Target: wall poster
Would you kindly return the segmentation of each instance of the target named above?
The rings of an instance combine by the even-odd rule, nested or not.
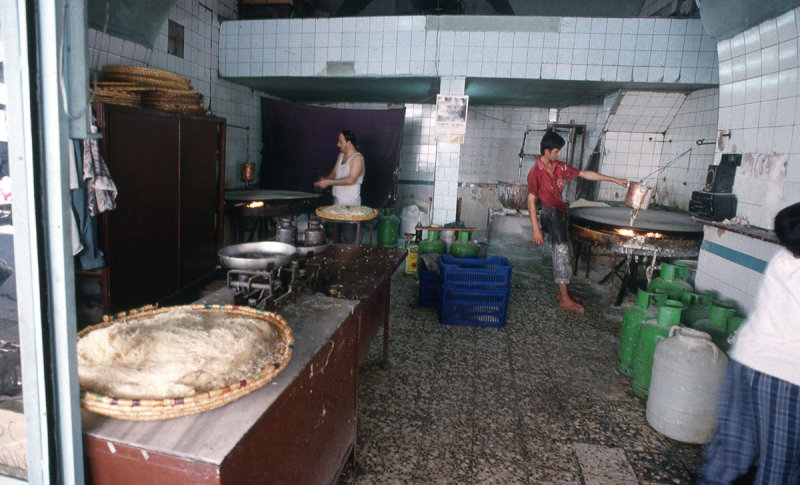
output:
[[[466,130],[469,96],[465,95],[452,95],[438,94],[436,110],[435,137],[436,142],[464,143],[464,137]]]

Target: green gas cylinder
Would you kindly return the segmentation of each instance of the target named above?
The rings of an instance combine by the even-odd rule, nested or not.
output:
[[[477,247],[474,245],[469,243],[470,233],[469,231],[458,231],[457,233],[456,240],[450,245],[450,255],[457,257],[468,257],[477,256]]]
[[[687,291],[693,291],[693,286],[683,279],[676,277],[676,266],[668,263],[662,263],[659,277],[653,279],[648,288],[649,291],[654,291],[657,289],[663,289],[667,294],[670,299],[680,301],[682,294]]]
[[[378,218],[377,231],[377,237],[379,246],[384,247],[397,247],[400,223],[400,220],[393,212],[391,208],[387,208],[382,215]]]
[[[680,279],[685,281],[687,280],[688,272],[689,267],[688,264],[682,261],[677,261],[674,263],[675,269],[675,278]]]
[[[656,294],[639,289],[637,295],[636,304],[626,309],[623,314],[618,353],[617,369],[625,375],[631,376],[633,371],[633,362],[635,351],[636,340],[639,335],[640,325],[644,322],[656,316],[658,309],[655,298]]]
[[[709,317],[698,320],[691,325],[692,328],[705,332],[711,335],[713,341],[717,346],[726,351],[728,346],[727,341],[728,334],[727,329],[727,320],[735,314],[735,307],[732,302],[721,300],[712,300],[709,309]]]
[[[445,251],[445,242],[440,240],[438,236],[439,232],[438,230],[428,230],[428,236],[426,240],[420,241],[419,246],[419,253],[432,253],[443,254]]]
[[[681,313],[684,305],[680,301],[672,300],[667,300],[659,309],[657,318],[646,321],[640,325],[639,336],[635,348],[635,354],[633,364],[633,375],[632,386],[635,394],[641,397],[647,397],[650,383],[655,348],[658,343],[668,337],[671,326],[680,325]]]
[[[681,315],[681,321],[684,325],[691,326],[698,320],[709,318],[709,307],[710,299],[712,298],[708,292],[701,294],[693,292],[684,292],[681,298],[681,302],[685,304],[685,308]]]

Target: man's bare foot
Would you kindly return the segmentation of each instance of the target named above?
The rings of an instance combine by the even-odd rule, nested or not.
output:
[[[579,313],[585,313],[585,308],[581,304],[573,300],[569,298],[563,299],[558,298],[559,306],[568,311]]]
[[[569,298],[573,300],[575,302],[580,302],[581,300],[581,298],[571,294],[569,294]],[[561,303],[561,295],[557,293],[556,297],[558,302]]]

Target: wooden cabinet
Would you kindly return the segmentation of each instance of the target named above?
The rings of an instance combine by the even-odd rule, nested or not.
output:
[[[97,104],[96,109],[98,125],[102,134],[101,150],[118,190],[117,209],[104,213],[101,219],[100,243],[106,255],[106,312],[118,312],[148,304],[180,302],[181,294],[200,284],[214,272],[217,260],[216,253],[222,240],[221,210],[223,190],[225,119],[210,117],[183,116],[164,112],[111,105]]]

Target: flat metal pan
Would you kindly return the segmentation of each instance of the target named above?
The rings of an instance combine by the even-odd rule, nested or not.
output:
[[[225,268],[254,271],[271,269],[271,267],[279,267],[288,264],[294,257],[296,250],[295,246],[275,241],[264,241],[260,242],[244,243],[225,247],[218,251],[218,256],[221,263]]]

